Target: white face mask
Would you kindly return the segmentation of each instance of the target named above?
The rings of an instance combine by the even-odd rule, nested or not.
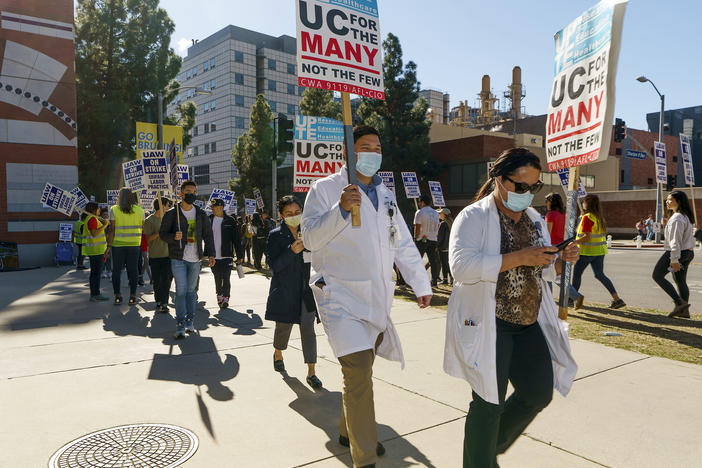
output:
[[[363,175],[367,177],[372,177],[380,169],[382,161],[382,154],[373,152],[358,152],[357,157],[356,170]]]
[[[300,225],[301,221],[302,214],[298,215],[285,218],[284,219],[285,222],[288,226],[293,227],[297,227]]]

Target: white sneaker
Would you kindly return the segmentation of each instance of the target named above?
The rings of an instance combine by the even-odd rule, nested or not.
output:
[[[192,323],[188,325],[186,325],[185,330],[186,333],[195,333],[194,325]]]

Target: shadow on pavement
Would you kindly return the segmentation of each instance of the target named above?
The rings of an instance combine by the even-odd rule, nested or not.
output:
[[[30,295],[42,289],[48,284],[53,282],[63,275],[67,273],[83,274],[87,283],[88,275],[83,271],[76,271],[74,267],[45,267],[37,269],[22,271],[3,272],[0,275],[0,312],[5,311],[8,306],[17,300]]]
[[[253,335],[257,332],[255,330],[264,328],[262,319],[258,314],[252,313],[244,313],[229,309],[220,309],[209,319],[208,324],[214,326],[222,326],[236,329],[233,334],[238,335]],[[197,326],[197,320],[195,324]]]
[[[325,445],[328,451],[335,457],[349,467],[353,466],[348,449],[338,444],[339,431],[338,427],[341,408],[341,392],[331,392],[325,389],[314,391],[297,379],[283,374],[285,383],[295,392],[297,398],[290,403],[289,407],[305,418],[313,425],[324,431],[329,439]],[[389,451],[381,458],[383,467],[404,468],[418,465],[431,468],[435,468],[429,459],[416,447],[405,439],[388,425],[378,424],[378,438],[383,443],[392,442],[392,447],[386,447]]]
[[[588,310],[609,316],[614,316],[627,319],[648,322],[657,325],[671,325],[677,327],[681,327],[696,328],[702,330],[702,321],[693,319],[688,319],[670,318],[664,315],[639,311],[633,310],[628,310],[624,308],[620,309],[614,309],[591,306],[584,306],[582,310]]]

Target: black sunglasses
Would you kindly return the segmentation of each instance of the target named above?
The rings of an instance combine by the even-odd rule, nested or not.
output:
[[[542,181],[537,181],[535,184],[531,185],[521,182],[516,182],[508,176],[504,175],[502,177],[507,180],[514,184],[515,188],[515,192],[521,194],[528,192],[533,194],[538,192],[544,185]]]

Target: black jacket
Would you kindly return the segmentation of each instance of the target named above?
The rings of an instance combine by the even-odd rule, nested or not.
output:
[[[310,263],[303,263],[303,253],[295,254],[290,248],[295,239],[285,223],[282,223],[280,227],[272,230],[269,235],[266,250],[268,262],[273,272],[267,303],[265,318],[272,321],[288,323],[300,323],[301,306],[303,299],[308,311],[317,311],[312,291],[309,285],[310,273]]]
[[[221,256],[225,258],[233,258],[234,251],[236,251],[236,258],[241,260],[244,256],[244,250],[241,242],[238,223],[234,218],[224,213],[221,226]],[[207,256],[216,256],[216,250],[211,252],[206,249],[204,254]],[[211,225],[215,215],[211,214],[209,218]]]
[[[449,247],[450,228],[447,221],[440,221],[437,239],[438,249],[440,251],[448,251]]]
[[[172,208],[164,214],[159,233],[160,238],[168,244],[169,258],[178,260],[182,260],[187,237],[188,225],[187,220],[179,205],[176,207]],[[204,255],[204,251],[215,252],[213,235],[210,223],[204,210],[194,205],[193,207],[196,211],[195,222],[196,220],[196,242],[198,255],[201,259]],[[179,231],[183,232],[182,242],[174,239],[175,233]],[[176,209],[180,210],[180,227],[178,226]],[[204,250],[202,245],[203,240],[205,245]]]

